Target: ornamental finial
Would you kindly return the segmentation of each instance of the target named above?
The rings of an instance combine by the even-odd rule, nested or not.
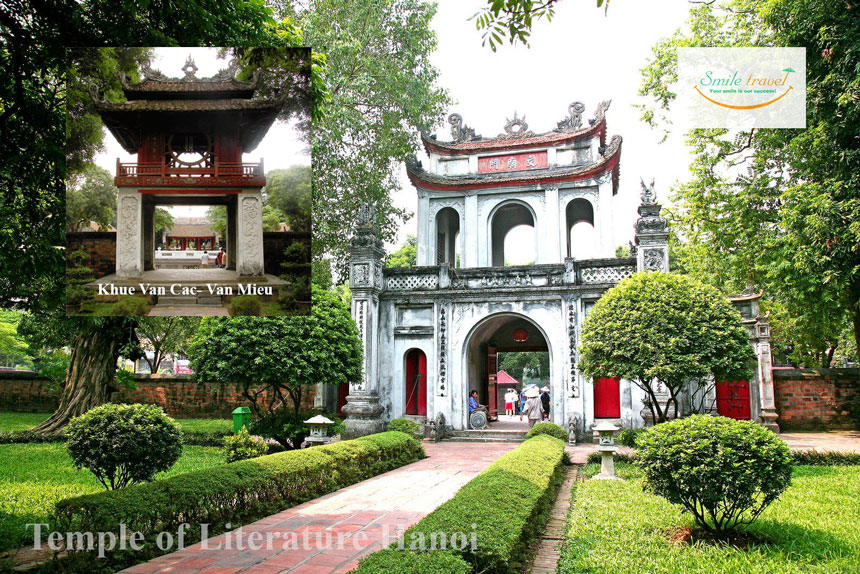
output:
[[[184,80],[189,81],[197,78],[195,75],[198,69],[190,53],[185,64],[182,68],[185,74]]]
[[[642,178],[640,178],[641,188],[641,204],[646,206],[651,205],[655,205],[657,198],[656,193],[654,189],[655,184],[655,180],[652,178],[650,185],[647,186]]]

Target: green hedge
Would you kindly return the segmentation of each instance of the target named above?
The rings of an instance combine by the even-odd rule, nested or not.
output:
[[[554,423],[548,422],[541,422],[534,425],[526,434],[525,438],[529,439],[542,434],[546,434],[564,441],[568,440],[568,434],[562,427]]]
[[[27,430],[20,431],[6,431],[0,432],[0,444],[39,443],[45,443],[66,442],[66,437],[64,432],[48,435]],[[183,445],[206,446],[223,446],[224,437],[230,435],[235,434],[231,431],[213,431],[209,432],[195,431],[188,431],[182,430]]]
[[[408,550],[422,538],[427,542],[444,538],[448,541],[450,551],[460,555],[477,572],[517,572],[529,555],[529,546],[542,530],[564,473],[563,463],[564,442],[548,435],[540,435],[526,441],[496,461],[466,485],[452,498],[405,532],[403,538],[397,544]],[[463,549],[451,548],[452,534],[465,533],[469,540]],[[376,570],[364,570],[368,558],[360,563],[356,571],[365,574]],[[475,532],[476,550],[472,550],[472,532]],[[429,548],[431,554],[442,554]]]
[[[374,553],[362,560],[357,568],[350,573],[371,574],[468,574],[472,571],[470,565],[457,555],[442,551],[421,553],[406,550],[386,549]]]
[[[142,532],[146,541],[154,541],[157,533],[164,531],[176,532],[180,524],[189,522],[192,542],[197,524],[210,523],[209,534],[221,533],[228,522],[234,527],[255,520],[423,458],[423,448],[407,435],[399,432],[385,432],[370,436],[302,450],[284,452],[179,475],[162,480],[107,492],[66,499],[57,503],[53,527],[62,532],[119,532],[119,525],[124,524],[128,532]],[[154,548],[150,547],[135,555],[136,560],[157,553]]]
[[[802,465],[825,466],[860,466],[860,453],[856,452],[824,451],[796,451],[792,453],[795,464]]]

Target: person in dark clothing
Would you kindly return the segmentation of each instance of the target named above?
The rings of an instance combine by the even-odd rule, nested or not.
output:
[[[541,390],[540,398],[543,412],[543,420],[547,421],[550,420],[550,410],[551,406],[550,395],[549,393],[550,389],[545,385]]]

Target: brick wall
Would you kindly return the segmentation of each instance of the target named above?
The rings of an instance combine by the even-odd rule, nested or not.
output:
[[[860,369],[775,369],[773,372],[776,407],[779,417],[777,422],[782,430],[832,430],[856,428],[858,422],[851,411],[860,405]]]
[[[230,418],[232,410],[239,406],[248,406],[248,401],[241,395],[241,385],[230,383],[198,383],[183,375],[139,375],[135,381],[137,387],[133,390],[121,390],[112,396],[112,402],[158,404],[170,415],[177,418]],[[51,412],[55,410],[60,394],[60,387],[36,375],[0,373],[0,411],[31,412]],[[309,410],[313,405],[313,391],[303,397],[303,406]]]
[[[115,272],[116,266],[115,262],[116,256],[116,232],[67,232],[67,253],[82,249],[90,255],[88,266],[94,268],[94,275],[98,278]]]

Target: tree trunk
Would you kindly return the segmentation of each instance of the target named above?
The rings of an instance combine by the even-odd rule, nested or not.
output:
[[[59,434],[71,418],[83,414],[92,408],[108,402],[111,394],[117,390],[114,384],[116,368],[121,342],[112,328],[85,330],[78,334],[73,341],[70,358],[69,370],[65,379],[59,405],[53,415],[32,430],[45,434]]]

